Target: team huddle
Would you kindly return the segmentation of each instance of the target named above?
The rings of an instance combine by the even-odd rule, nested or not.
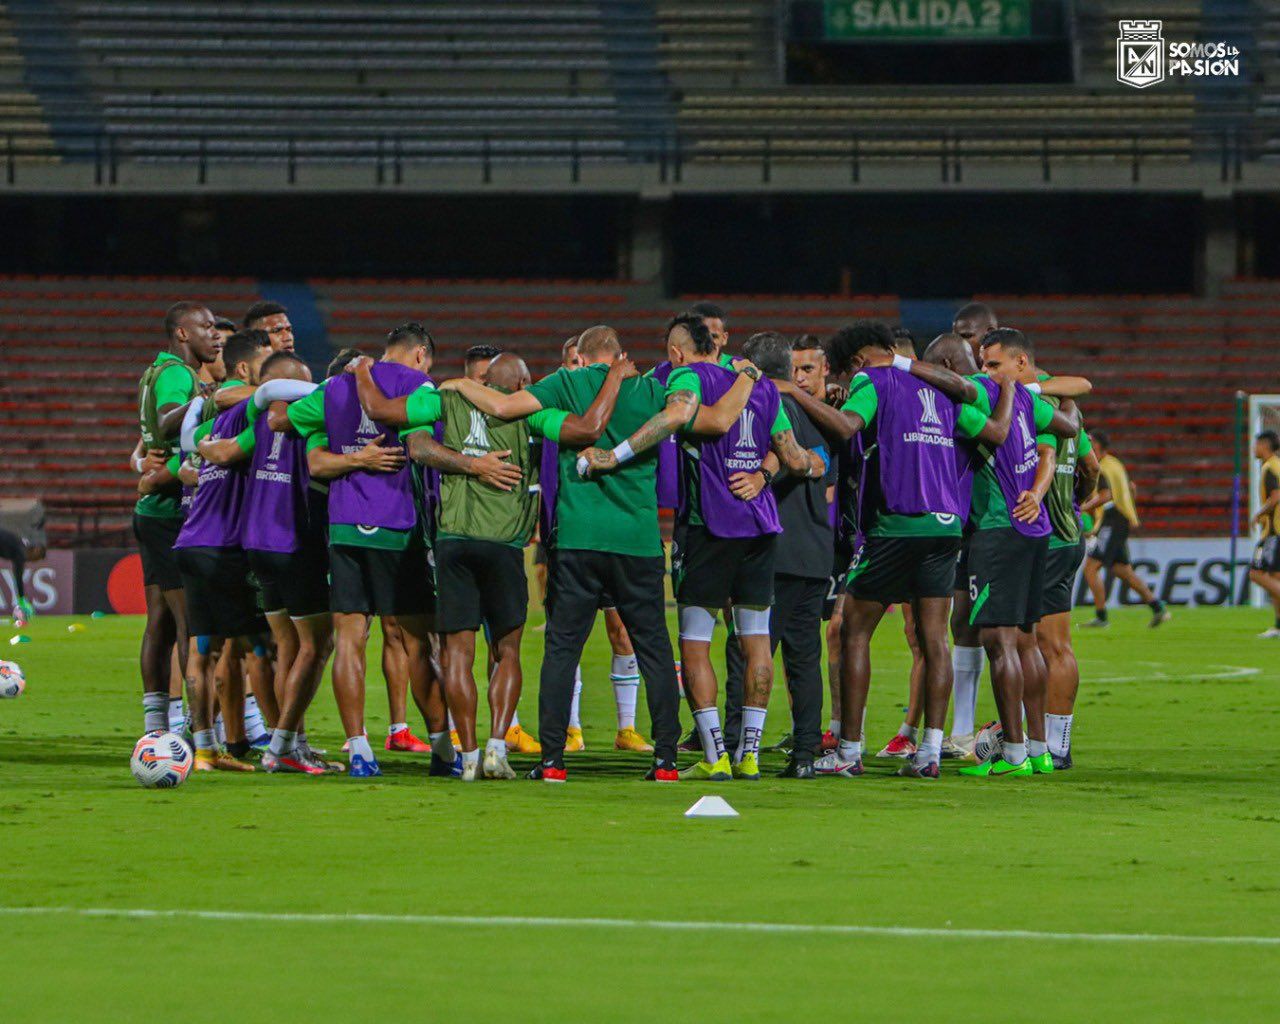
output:
[[[138,501],[133,524],[142,555],[148,614],[141,652],[145,730],[189,730],[197,770],[252,771],[251,747],[267,771],[371,777],[382,771],[365,730],[366,652],[373,618],[379,618],[391,723],[385,749],[430,753],[430,776],[515,779],[510,752],[539,755],[529,778],[563,782],[567,754],[581,749],[579,661],[598,612],[606,612],[618,717],[617,748],[653,755],[646,779],[755,780],[779,647],[790,704],[787,778],[861,775],[872,634],[896,604],[913,657],[907,721],[879,755],[901,758],[901,775],[938,779],[942,760],[959,759],[963,776],[1018,777],[1070,768],[1073,706],[1079,681],[1068,618],[1085,547],[1082,507],[1113,527],[1134,505],[1123,470],[1106,473],[1106,456],[1084,431],[1077,401],[1091,390],[1088,380],[1042,372],[1031,340],[973,303],[917,358],[910,335],[877,322],[856,322],[825,340],[759,332],[730,356],[724,311],[706,302],[674,317],[665,329],[666,362],[639,373],[612,327],[594,326],[564,342],[561,368],[535,382],[520,355],[479,345],[467,352],[465,377],[434,382],[435,341],[419,322],[393,328],[377,361],[352,349],[338,354],[319,383],[295,351],[286,309],[258,302],[237,327],[197,302],[177,302],[165,316],[168,343],[139,381]],[[538,740],[517,719],[528,596],[524,549],[537,539],[547,617],[538,693]],[[308,744],[304,721],[331,657],[333,688],[350,758],[345,766]],[[675,511],[669,574],[678,607],[679,661],[667,627],[661,509]],[[977,733],[974,714],[984,661],[988,661],[1000,725]],[[480,751],[476,659],[478,632],[487,638],[488,739]],[[1125,549],[1108,541],[1089,561],[1132,576]],[[823,733],[822,621],[826,618],[832,719]],[[725,680],[718,680],[710,649],[722,613],[727,629]],[[428,742],[413,735],[405,713],[410,693],[426,725]],[[651,719],[652,744],[635,728],[642,682]],[[695,728],[681,739],[681,690]],[[1148,591],[1155,626],[1168,614]],[[701,755],[681,769],[679,750]]]

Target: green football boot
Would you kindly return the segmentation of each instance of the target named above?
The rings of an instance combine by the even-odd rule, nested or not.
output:
[[[978,777],[1028,777],[1034,774],[1030,758],[1015,766],[1009,763],[1002,758],[975,765],[964,765],[959,770],[959,774],[963,776]]]
[[[1029,756],[1028,760],[1031,765],[1034,774],[1052,774],[1055,770],[1052,755],[1047,751],[1039,756]]]

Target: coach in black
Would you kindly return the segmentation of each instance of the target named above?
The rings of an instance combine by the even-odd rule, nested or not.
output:
[[[775,554],[774,601],[770,621],[772,649],[782,648],[783,664],[791,697],[794,747],[783,777],[813,778],[813,755],[819,744],[822,703],[822,612],[832,564],[834,541],[826,497],[826,484],[822,475],[811,478],[789,476],[770,452],[760,472],[735,474],[729,483],[737,496],[749,500],[765,486],[773,486],[784,537]],[[774,331],[752,335],[742,353],[777,385],[798,444],[831,464],[826,440],[790,393],[795,387],[791,380],[792,342]],[[726,687],[726,724],[741,720],[740,709],[730,705],[742,701],[742,658],[727,654],[729,677]],[[727,653],[738,646],[730,643]]]

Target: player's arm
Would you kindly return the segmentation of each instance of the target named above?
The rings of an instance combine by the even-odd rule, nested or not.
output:
[[[1099,461],[1096,453],[1091,446],[1081,455],[1077,463],[1074,491],[1076,499],[1081,505],[1082,511],[1096,488],[1100,477]],[[1086,436],[1082,431],[1082,439]]]
[[[1056,437],[1065,439],[1078,437],[1082,424],[1082,418],[1078,409],[1073,402],[1063,404],[1056,409],[1037,395],[1033,395],[1033,416],[1037,432],[1050,434]]]
[[[475,477],[499,490],[509,491],[519,484],[523,475],[519,467],[504,460],[511,455],[511,450],[491,451],[479,456],[468,456],[446,446],[436,440],[428,430],[422,429],[403,435],[407,441],[409,456],[416,463],[445,473]]]
[[[1052,376],[1039,382],[1039,394],[1066,399],[1084,398],[1092,392],[1092,384],[1087,378],[1076,376],[1068,375],[1064,376]]]
[[[1012,422],[1013,402],[1016,391],[1014,384],[1010,381],[1002,381],[1000,387],[1000,393],[995,406],[983,427],[976,436],[978,440],[995,447],[1001,446],[1007,437]],[[960,411],[973,408],[973,406],[962,406]]]
[[[1054,445],[1037,443],[1037,452],[1039,459],[1032,488],[1021,493],[1011,513],[1014,518],[1025,523],[1034,523],[1039,517],[1042,503],[1056,473],[1056,450]]]
[[[284,379],[276,379],[268,382],[258,389],[253,398],[253,405],[260,410],[266,409],[268,426],[275,432],[285,433],[294,432],[306,439],[325,432],[325,397],[324,386]]]
[[[189,370],[175,363],[160,373],[155,382],[155,395],[158,429],[162,438],[169,439],[177,436],[190,402],[198,398],[202,398],[214,388],[212,384],[194,387]]]
[[[584,478],[611,471],[643,452],[653,447],[693,421],[699,407],[699,394],[693,390],[678,388],[667,392],[665,406],[625,440],[609,451],[591,447],[582,451],[577,462],[578,474]]]
[[[400,447],[384,447],[381,443],[384,439],[384,434],[379,436],[354,453],[337,453],[329,451],[326,443],[313,443],[322,435],[317,435],[309,440],[307,456],[309,470],[312,477],[318,479],[333,479],[360,470],[379,473],[395,473],[405,465],[405,453]]]
[[[813,396],[790,381],[776,381],[780,394],[790,395],[832,444],[847,441],[866,425],[861,416],[851,411],[844,411]],[[834,395],[842,406],[847,405],[849,393],[840,388]]]
[[[509,394],[495,390],[468,378],[456,378],[440,383],[440,391],[456,391],[483,412],[505,420],[512,420],[527,417],[543,407],[538,398],[526,388]]]
[[[161,461],[158,465],[147,468],[139,477],[137,490],[139,495],[146,495],[173,489],[178,484],[181,461],[179,456],[175,455]]]
[[[633,362],[623,356],[614,360],[607,373],[604,383],[589,407],[581,416],[571,413],[560,423],[558,443],[571,447],[589,446],[598,441],[614,411],[622,382],[639,374]]]
[[[1280,503],[1280,481],[1275,474],[1268,470],[1263,473],[1263,482],[1268,496],[1262,503],[1254,519],[1256,523],[1262,524],[1269,518]]]
[[[248,458],[256,447],[256,438],[253,426],[248,426],[236,437],[217,439],[206,438],[199,441],[196,447],[198,454],[206,461],[218,466],[232,465]]]
[[[974,382],[947,368],[915,359],[908,360],[906,356],[895,356],[894,366],[899,366],[899,358],[910,363],[909,367],[899,367],[908,370],[914,376],[933,386],[954,401],[962,403],[971,403],[977,400],[977,386]]]
[[[240,402],[251,399],[257,389],[254,385],[240,384],[234,386],[219,388],[215,390],[212,397],[218,411],[224,411],[233,407]]]
[[[718,401],[709,406],[699,403],[692,421],[692,431],[701,435],[714,437],[725,434],[739,418],[749,399],[759,372],[752,376],[746,370],[755,368],[748,360],[735,360],[733,364],[739,375],[734,384]]]
[[[770,431],[770,447],[772,452],[776,454],[783,468],[793,475],[808,478],[820,477],[826,473],[826,462],[819,456],[802,447],[795,439],[793,427],[785,409],[780,404]]]
[[[360,404],[370,419],[397,428],[406,426],[409,422],[407,407],[408,396],[393,398],[387,396],[376,383],[371,372],[373,363],[369,357],[363,356],[349,362],[343,371],[354,376],[357,394]]]
[[[730,490],[735,496],[744,501],[753,500],[765,487],[770,485],[780,471],[781,464],[777,456],[771,450],[765,454],[760,470],[753,472],[739,471],[730,476],[728,482]]]

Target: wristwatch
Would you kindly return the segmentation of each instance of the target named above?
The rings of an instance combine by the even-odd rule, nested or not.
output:
[[[771,486],[775,478],[775,474],[762,466],[759,471],[763,478],[766,486]]]
[[[757,366],[752,365],[748,365],[739,372],[745,374],[751,378],[753,382],[758,382],[761,377],[761,373]]]

